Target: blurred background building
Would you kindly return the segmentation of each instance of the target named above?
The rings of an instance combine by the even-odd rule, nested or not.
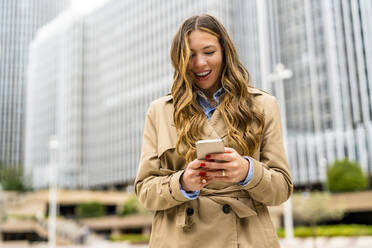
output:
[[[367,0],[355,1],[343,1],[339,0],[327,1],[308,1],[278,1],[277,11],[278,15],[280,56],[282,62],[294,72],[294,76],[285,83],[287,123],[289,133],[288,152],[295,185],[310,185],[323,182],[326,175],[325,165],[333,163],[336,158],[347,158],[358,161],[365,172],[372,174],[372,60],[372,31],[370,27],[372,20],[372,2]]]
[[[28,64],[28,58],[29,44],[35,36],[37,30],[52,19],[67,6],[66,1],[62,0],[0,0],[0,164],[4,164],[8,166],[21,166],[23,163],[24,151],[25,95],[25,87],[27,83],[26,73]]]
[[[61,165],[57,174],[63,185],[74,187],[82,174],[82,158],[83,120],[82,116],[83,82],[83,31],[82,20],[79,15],[66,11],[61,14],[38,32],[37,36],[30,47],[30,62],[28,70],[27,101],[25,168],[35,185],[47,185],[49,181],[49,165],[50,161],[49,150],[49,139],[54,135],[60,136],[58,147],[59,161]]]
[[[124,186],[132,183],[136,175],[139,159],[145,114],[151,101],[169,92],[172,82],[172,70],[169,54],[172,39],[183,20],[191,15],[203,12],[207,12],[217,16],[232,30],[237,27],[237,22],[233,22],[234,12],[239,10],[241,16],[245,12],[225,0],[203,2],[199,1],[166,1],[161,5],[154,1],[110,1],[92,13],[82,16],[72,12],[65,12],[40,30],[31,47],[28,95],[27,136],[25,162],[26,172],[31,176],[34,187],[47,187],[49,157],[48,142],[50,135],[57,134],[60,144],[59,186],[64,187],[107,187]],[[41,59],[47,50],[54,50],[55,58]],[[45,100],[34,92],[44,92]],[[65,89],[70,86],[76,88],[70,92]],[[60,41],[69,37],[69,43]],[[82,25],[82,32],[75,32]]]
[[[372,32],[369,28],[372,23],[372,4],[369,0],[351,1],[332,0],[274,1],[237,1],[212,0],[208,1],[150,1],[126,1],[112,0],[90,14],[80,15],[71,11],[65,12],[39,31],[30,49],[29,81],[27,91],[27,110],[25,167],[35,187],[45,187],[48,182],[47,178],[49,159],[48,141],[51,135],[57,135],[59,142],[59,184],[63,187],[80,188],[125,186],[132,183],[137,171],[145,113],[151,101],[169,92],[172,82],[172,69],[169,56],[171,41],[179,26],[186,17],[205,12],[216,16],[226,26],[236,45],[241,59],[251,73],[253,85],[276,94],[277,86],[267,80],[268,74],[272,73],[276,64],[282,63],[293,72],[293,77],[284,81],[285,103],[288,132],[287,147],[294,182],[297,187],[322,184],[325,178],[327,164],[333,163],[335,159],[347,157],[360,163],[365,171],[372,175],[372,83],[371,78]]]

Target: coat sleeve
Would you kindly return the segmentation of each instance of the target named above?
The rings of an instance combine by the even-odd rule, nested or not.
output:
[[[140,162],[138,171],[134,186],[137,197],[141,204],[146,208],[150,210],[162,210],[174,207],[190,200],[183,196],[179,186],[180,178],[184,170],[177,171],[173,171],[166,169],[162,169],[161,162],[158,156],[158,131],[156,120],[156,112],[152,103],[146,116]]]
[[[243,188],[248,191],[253,199],[266,205],[278,205],[286,201],[290,196],[293,190],[293,186],[285,151],[283,143],[282,127],[280,117],[280,113],[278,104],[276,98],[272,96],[268,96],[263,103],[264,105],[264,118],[265,118],[260,151],[260,161],[251,158],[254,171],[252,179]]]

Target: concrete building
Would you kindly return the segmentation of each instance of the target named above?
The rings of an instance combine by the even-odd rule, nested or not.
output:
[[[53,135],[58,136],[60,160],[58,174],[59,186],[70,188],[105,187],[132,184],[137,171],[145,113],[151,101],[169,92],[172,80],[172,69],[169,56],[170,45],[179,25],[187,17],[204,11],[219,17],[228,27],[232,26],[233,15],[232,7],[228,2],[219,0],[205,2],[195,1],[165,1],[162,6],[152,1],[109,1],[109,2],[92,13],[82,16],[70,12],[66,12],[41,29],[31,47],[31,60],[29,72],[30,81],[28,91],[29,114],[27,119],[26,170],[32,177],[34,187],[45,187],[48,183],[48,168],[50,160],[48,145],[49,138]],[[44,59],[46,53],[51,55]]]
[[[325,178],[325,165],[346,156],[361,163],[365,171],[371,174],[372,158],[371,108],[372,88],[370,77],[371,32],[367,27],[371,20],[371,4],[367,1],[352,2],[342,1],[225,1],[221,0],[201,1],[163,1],[161,5],[154,1],[124,1],[112,0],[92,13],[82,16],[66,13],[39,33],[32,47],[32,63],[30,67],[29,116],[27,126],[26,166],[34,175],[34,187],[43,187],[47,185],[47,170],[49,162],[48,140],[51,135],[57,135],[60,145],[59,184],[63,187],[109,187],[132,184],[137,171],[145,113],[151,101],[169,92],[172,81],[172,69],[169,56],[171,41],[178,27],[186,17],[205,12],[212,14],[222,21],[233,38],[241,58],[251,73],[253,84],[277,95],[278,87],[268,82],[267,77],[273,71],[276,64],[281,62],[292,70],[294,76],[284,82],[286,116],[288,131],[287,148],[294,181],[297,186],[323,183]],[[56,51],[46,60],[41,60],[42,55],[47,51]],[[31,95],[41,91],[45,100]]]
[[[64,137],[58,140],[59,161],[60,165],[57,171],[58,179],[64,186],[76,187],[77,182],[82,180],[78,177],[83,175],[82,171],[82,105],[83,83],[83,32],[82,19],[78,14],[70,12],[64,12],[47,25],[40,29],[30,48],[30,64],[28,72],[27,103],[25,169],[26,173],[31,179],[35,187],[46,186],[49,181],[49,165],[50,161],[49,150],[49,143],[52,136]]]
[[[281,1],[276,3],[280,53],[280,61],[292,70],[294,76],[285,82],[285,93],[288,133],[288,152],[295,185],[307,185],[323,182],[325,178],[325,165],[333,163],[336,158],[348,158],[359,162],[366,173],[372,176],[372,65],[371,61],[372,49],[372,31],[370,27],[372,20],[372,4],[369,0],[353,1],[308,1]]]
[[[37,29],[55,17],[66,5],[66,1],[34,0],[0,0],[0,162],[8,166],[19,166],[23,165],[24,135],[25,101],[26,71],[27,73],[29,44],[34,37]]]

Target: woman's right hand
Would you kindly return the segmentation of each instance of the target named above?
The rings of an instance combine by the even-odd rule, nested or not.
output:
[[[199,190],[208,184],[208,175],[206,171],[202,169],[205,164],[206,163],[201,160],[195,159],[188,164],[184,172],[181,177],[180,183],[183,190],[188,191],[195,191]],[[201,180],[204,179],[206,180]]]

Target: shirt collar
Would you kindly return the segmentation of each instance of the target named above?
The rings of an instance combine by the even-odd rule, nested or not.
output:
[[[197,101],[199,105],[202,109],[208,120],[210,119],[213,113],[223,97],[223,93],[225,92],[223,88],[218,89],[213,95],[213,99],[215,100],[216,104],[217,105],[212,105],[208,100],[206,96],[201,90],[197,90],[197,96],[196,94]]]
[[[217,103],[218,104],[220,103],[221,97],[225,91],[224,88],[220,87],[222,88],[220,88],[213,94],[213,98]],[[209,102],[207,97],[204,93],[204,92],[199,89],[198,88],[196,92],[198,97],[200,97],[208,102]]]

